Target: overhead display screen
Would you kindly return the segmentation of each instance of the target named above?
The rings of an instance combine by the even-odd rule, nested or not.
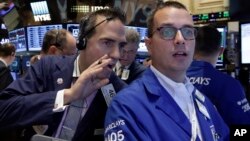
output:
[[[28,45],[28,50],[31,51],[40,51],[42,46],[43,39],[46,32],[52,29],[62,29],[62,25],[60,24],[56,24],[54,25],[47,25],[37,26],[33,26],[27,27],[27,31]]]

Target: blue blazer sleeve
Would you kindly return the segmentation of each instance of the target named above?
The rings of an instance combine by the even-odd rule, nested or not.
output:
[[[50,57],[46,57],[37,63],[30,67],[26,74],[26,75],[10,84],[5,90],[0,93],[0,131],[10,128],[17,127],[22,127],[31,125],[42,124],[48,124],[53,122],[53,115],[55,114],[52,110],[54,106],[56,95],[58,91],[65,88],[70,87],[72,75],[74,58],[58,57],[53,58],[49,56]],[[59,78],[64,80],[62,84],[58,84],[57,81]]]

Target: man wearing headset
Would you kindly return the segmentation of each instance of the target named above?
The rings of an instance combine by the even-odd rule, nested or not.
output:
[[[75,56],[48,56],[44,57],[30,68],[25,76],[21,79],[14,82],[4,91],[0,93],[0,131],[11,128],[20,127],[27,127],[33,125],[44,125],[34,128],[37,133],[43,134],[59,138],[69,140],[88,140],[93,141],[103,140],[103,130],[104,118],[109,100],[122,88],[127,85],[115,75],[112,70],[120,56],[120,51],[126,43],[125,32],[125,14],[118,9],[104,9],[95,12],[84,18],[80,22],[79,41],[78,45],[79,55]],[[68,118],[72,121],[77,121],[73,126],[66,124]],[[74,118],[72,113],[80,113],[80,117]],[[78,112],[74,112],[75,109],[79,110]]]

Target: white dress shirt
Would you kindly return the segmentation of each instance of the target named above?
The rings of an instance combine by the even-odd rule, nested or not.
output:
[[[172,80],[160,72],[152,65],[151,64],[150,68],[156,76],[158,80],[160,83],[164,88],[171,96],[175,101],[184,113],[189,120],[192,126],[192,136],[190,140],[192,141],[196,141],[195,140],[198,134],[200,140],[202,140],[202,137],[200,129],[198,120],[197,118],[193,99],[192,94],[195,88],[194,87],[190,82],[187,77],[185,78],[184,83],[177,83]]]

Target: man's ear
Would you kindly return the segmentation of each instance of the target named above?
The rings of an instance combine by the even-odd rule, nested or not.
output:
[[[12,51],[11,56],[15,56],[16,54],[17,53],[13,52]]]
[[[52,45],[49,47],[48,54],[53,55],[55,55],[57,50],[57,47],[54,45]]]
[[[147,48],[149,56],[150,55],[151,57],[151,47],[152,49],[151,41],[152,43],[151,38],[145,37],[144,42],[145,40],[145,44]]]

